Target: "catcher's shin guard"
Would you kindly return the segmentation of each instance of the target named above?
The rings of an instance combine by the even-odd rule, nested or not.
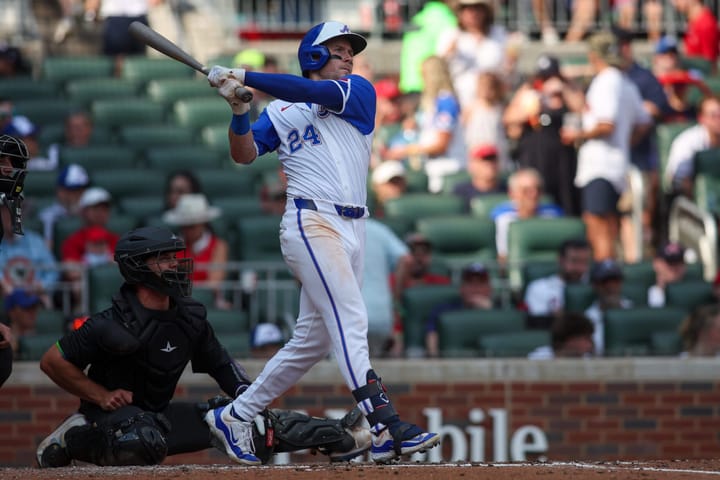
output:
[[[331,461],[346,461],[366,451],[370,446],[370,438],[369,433],[362,425],[362,412],[356,408],[341,419],[329,419],[313,417],[298,412],[274,409],[266,412],[274,429],[275,447],[274,452],[287,452],[305,449],[313,449],[329,456]]]

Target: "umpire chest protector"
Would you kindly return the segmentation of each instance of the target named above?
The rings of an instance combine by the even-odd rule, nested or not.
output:
[[[205,306],[189,298],[182,299],[168,311],[147,310],[138,303],[133,293],[126,291],[113,298],[113,308],[101,313],[97,323],[99,329],[98,338],[102,347],[108,354],[107,361],[92,364],[87,376],[109,389],[122,388],[133,391],[133,404],[145,409],[156,412],[164,409],[172,398],[179,379],[188,363],[192,359],[198,341],[204,338],[203,331],[207,328]]]

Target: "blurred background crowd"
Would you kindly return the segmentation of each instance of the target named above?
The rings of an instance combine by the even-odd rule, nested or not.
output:
[[[264,355],[287,339],[297,310],[298,287],[283,265],[276,233],[285,202],[285,182],[275,156],[265,155],[250,166],[234,167],[227,150],[228,108],[206,81],[185,66],[147,51],[127,36],[127,27],[134,19],[148,23],[210,65],[219,64],[261,71],[298,73],[295,57],[297,39],[311,25],[327,19],[342,20],[371,39],[368,51],[355,58],[353,71],[374,83],[377,94],[375,141],[368,182],[367,254],[364,293],[370,317],[369,338],[373,357],[527,356],[534,359],[631,355],[717,355],[720,350],[720,321],[716,215],[720,182],[720,98],[718,2],[695,0],[517,0],[310,2],[209,2],[145,0],[6,1],[0,57],[0,132],[24,139],[31,153],[25,193],[24,236],[6,236],[0,248],[0,282],[4,320],[13,329],[18,359],[35,359],[68,328],[76,328],[89,313],[105,308],[121,279],[111,258],[118,235],[138,225],[164,224],[183,236],[195,261],[194,295],[205,303],[219,337],[235,356]],[[256,117],[271,99],[257,91],[251,114]]]

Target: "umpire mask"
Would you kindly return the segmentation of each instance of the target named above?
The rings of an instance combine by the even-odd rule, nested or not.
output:
[[[180,258],[171,260],[176,265],[171,269],[163,269],[161,264],[165,262],[162,254],[185,251],[185,242],[168,229],[159,227],[141,227],[126,233],[117,242],[114,259],[118,264],[120,271],[127,283],[135,285],[141,285],[174,298],[190,296],[192,291],[192,282],[193,262],[192,258]]]
[[[0,196],[3,205],[7,207],[11,215],[13,233],[18,234],[23,234],[22,227],[22,206],[24,183],[25,177],[27,173],[26,169],[29,158],[29,154],[25,143],[20,139],[7,135],[2,135],[0,138]]]

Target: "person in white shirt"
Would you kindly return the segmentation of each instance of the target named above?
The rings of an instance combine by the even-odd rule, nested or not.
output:
[[[594,258],[599,261],[608,258],[615,258],[615,244],[618,234],[619,215],[617,205],[620,196],[626,189],[625,181],[630,162],[630,149],[633,137],[639,139],[652,125],[652,119],[643,105],[641,96],[636,86],[619,68],[623,64],[617,37],[609,32],[601,32],[590,37],[588,58],[595,75],[586,94],[586,106],[583,112],[581,129],[561,128],[561,137],[565,143],[581,143],[578,152],[578,162],[575,183],[581,190],[582,215],[593,250]]]
[[[588,275],[592,255],[589,243],[583,238],[565,240],[561,245],[558,254],[558,272],[548,276],[536,279],[529,283],[526,289],[524,299],[529,318],[529,323],[537,327],[551,323],[553,318],[562,312],[564,307],[564,292],[566,284],[583,283],[588,282]]]
[[[693,189],[694,167],[693,161],[695,153],[720,146],[720,99],[716,97],[705,97],[700,104],[698,118],[698,124],[688,128],[682,132],[672,141],[668,155],[668,162],[664,174],[665,180],[672,185],[673,193],[684,195],[693,198]]]
[[[540,346],[528,354],[528,359],[535,360],[544,360],[558,358],[590,358],[594,356],[594,342],[593,338],[594,328],[592,321],[582,314],[569,312],[556,317],[551,328],[551,345]]]
[[[591,283],[597,299],[583,313],[591,320],[594,326],[593,340],[595,347],[596,354],[601,357],[604,353],[604,312],[610,309],[634,307],[632,301],[622,296],[622,290],[624,275],[620,266],[615,260],[607,259],[593,265],[590,275]]]
[[[653,262],[653,268],[655,272],[655,283],[649,287],[647,294],[647,302],[648,306],[657,308],[666,306],[666,289],[669,284],[684,280],[687,270],[687,266],[684,259],[685,250],[679,243],[665,243],[657,252]]]

